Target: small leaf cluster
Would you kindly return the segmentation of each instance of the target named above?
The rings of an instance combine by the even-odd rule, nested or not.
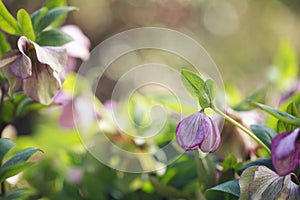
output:
[[[72,37],[58,29],[58,25],[60,25],[63,21],[61,17],[67,13],[72,11],[79,10],[75,7],[69,6],[55,7],[50,9],[46,6],[44,6],[40,9],[30,15],[26,10],[22,9],[18,10],[16,18],[9,12],[1,0],[0,3],[0,29],[8,34],[19,36],[25,36],[32,41],[34,41],[42,46],[60,46],[69,42],[72,41]],[[10,49],[9,45],[6,41],[2,33],[0,36],[1,47],[4,44],[4,47],[0,48],[2,54]]]

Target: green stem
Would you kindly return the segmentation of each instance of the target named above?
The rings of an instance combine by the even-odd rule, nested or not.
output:
[[[213,110],[224,118],[231,123],[240,129],[244,132],[254,140],[260,145],[270,154],[271,154],[271,152],[269,148],[253,133],[241,124],[238,122],[234,120],[234,119],[227,115],[217,108],[213,106],[212,108]]]
[[[196,172],[198,179],[199,183],[199,187],[202,183],[203,185],[203,183],[200,177],[201,177],[202,173],[200,169],[201,162],[200,160],[199,153],[198,151],[194,151],[195,161]],[[197,197],[201,199],[199,200],[205,200],[205,199],[202,192],[200,188],[199,189],[199,195],[201,196]]]

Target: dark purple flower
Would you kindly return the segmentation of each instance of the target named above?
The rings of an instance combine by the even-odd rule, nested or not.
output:
[[[66,49],[61,47],[42,47],[23,36],[18,39],[18,50],[12,50],[3,55],[3,56],[0,60],[0,66],[1,70],[9,81],[10,89],[10,93],[11,93],[17,90],[23,85],[23,90],[26,95],[39,102],[46,105],[52,103],[52,98],[57,92],[61,87],[61,79],[59,78],[59,74],[62,70],[67,58]]]
[[[274,166],[275,169],[279,175],[286,175],[292,172],[300,163],[300,137],[299,132],[300,134],[300,128],[298,128],[291,132],[287,132],[277,135],[272,141],[271,147],[272,157],[272,162]]]
[[[219,146],[220,142],[220,133],[218,128],[215,124],[212,119],[205,114],[203,108],[201,111],[191,115],[183,119],[178,125],[176,131],[176,136],[178,144],[185,150],[188,151],[195,150],[199,149],[204,152],[213,152],[217,150]]]

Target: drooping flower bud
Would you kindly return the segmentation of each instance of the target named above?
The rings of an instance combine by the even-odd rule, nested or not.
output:
[[[185,150],[188,151],[195,150],[199,149],[204,152],[213,152],[217,150],[220,144],[220,133],[218,128],[210,117],[205,114],[203,108],[202,110],[183,119],[178,125],[176,131],[176,136],[178,144]]]

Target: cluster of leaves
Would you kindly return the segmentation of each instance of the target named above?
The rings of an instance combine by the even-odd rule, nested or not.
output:
[[[14,18],[4,5],[2,1],[0,1],[0,29],[1,29],[8,34],[19,36],[25,36],[29,39],[37,43],[42,46],[60,46],[73,40],[69,35],[59,30],[58,27],[63,23],[62,16],[67,13],[71,11],[77,10],[77,8],[68,6],[62,7],[56,7],[49,9],[46,5],[32,14],[30,15],[25,9],[20,9],[17,14],[17,18]],[[11,48],[8,42],[7,42],[3,33],[0,33],[0,55],[6,52]]]
[[[5,139],[0,139],[0,147],[1,145],[0,154],[0,159],[2,162],[0,169],[0,174],[1,192],[1,196],[5,198],[2,199],[16,199],[24,196],[24,194],[26,191],[25,187],[21,189],[11,190],[9,194],[4,195],[6,192],[5,183],[6,185],[5,180],[8,178],[16,175],[25,169],[31,166],[34,163],[26,161],[33,155],[33,154],[41,150],[37,148],[27,148],[21,151],[14,155],[9,159],[4,162],[3,161],[5,156],[11,148],[12,148],[16,145],[11,140]]]

